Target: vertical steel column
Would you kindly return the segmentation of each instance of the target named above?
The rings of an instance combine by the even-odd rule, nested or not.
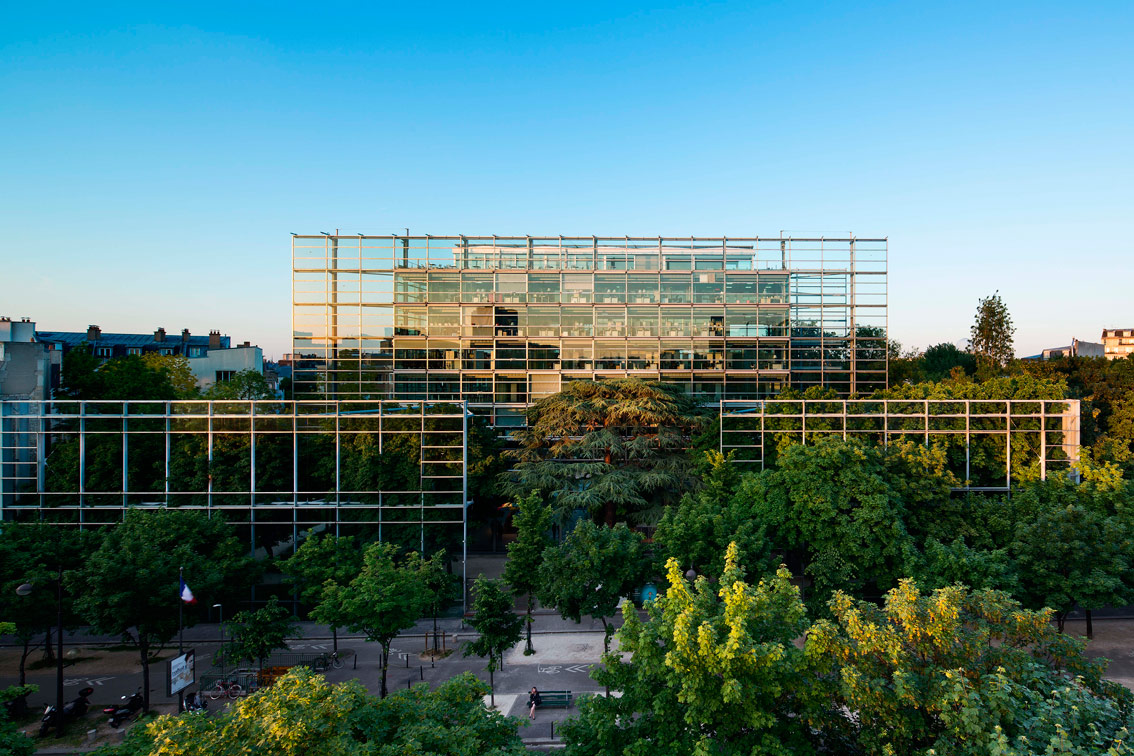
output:
[[[857,363],[857,345],[858,347],[856,324],[856,291],[857,287],[856,264],[856,250],[854,237],[852,233],[849,244],[849,276],[850,300],[848,310],[849,315],[850,359],[849,365],[850,373],[850,394],[857,393],[857,380],[858,376]],[[888,349],[884,349],[887,353],[888,361]]]
[[[965,399],[965,486],[971,486],[971,400]]]
[[[1044,400],[1040,400],[1040,466],[1041,480],[1046,480],[1046,455],[1047,454],[1046,433],[1047,402]]]
[[[6,424],[5,417],[8,413],[8,402],[0,400],[0,522],[4,522],[4,509],[6,501],[6,484],[7,476],[5,444],[6,435],[5,430]],[[13,454],[13,462],[15,461],[14,452]]]
[[[926,447],[929,448],[929,401],[927,398],[924,402],[924,442]]]
[[[1011,491],[1011,427],[1012,405],[1012,400],[1005,400],[1006,424],[1005,428],[1006,442],[1006,486],[1009,490],[1009,495]]]
[[[256,474],[256,445],[255,422],[255,401],[249,401],[249,420],[250,454],[249,505],[250,509],[254,509],[256,504],[257,477]]]
[[[462,613],[467,612],[467,555],[468,551],[467,534],[468,509],[470,502],[468,498],[467,479],[467,446],[468,416],[469,412],[467,401],[462,400],[460,404],[462,415]]]
[[[45,405],[41,404],[29,406],[39,406],[37,422],[39,430],[36,441],[36,471],[39,505],[42,510],[45,506],[45,475],[46,453],[46,428]],[[0,458],[2,458],[2,451],[0,451]]]
[[[341,411],[340,402],[336,401],[334,404],[335,414],[335,490],[334,494],[335,498],[335,532],[336,538],[340,537],[341,531],[340,527],[341,519]]]
[[[211,520],[213,504],[213,441],[213,418],[214,402],[210,400],[207,404],[207,466],[208,470],[207,475],[207,516]]]
[[[165,427],[164,450],[164,505],[168,508],[170,504],[170,464],[171,442],[171,402],[165,402],[165,416],[164,423]]]
[[[86,430],[86,410],[87,404],[85,400],[80,403],[79,438],[79,496],[80,524],[84,519],[85,483]]]
[[[128,484],[129,463],[128,462],[128,418],[129,402],[123,401],[122,405],[122,462],[123,466],[122,475],[122,484],[123,488],[122,497],[123,518],[124,518],[126,509],[129,489]]]

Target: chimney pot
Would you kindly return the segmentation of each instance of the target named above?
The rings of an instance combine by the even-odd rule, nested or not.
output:
[[[96,341],[100,338],[101,334],[101,328],[97,325],[89,325],[87,332],[87,341]]]
[[[221,345],[221,338],[220,331],[214,330],[209,331],[209,349],[219,349]]]
[[[154,340],[157,342],[164,342],[166,337],[166,332],[164,327],[159,327],[154,333]]]
[[[190,339],[190,330],[186,328],[182,330],[181,339],[183,343],[188,343]]]

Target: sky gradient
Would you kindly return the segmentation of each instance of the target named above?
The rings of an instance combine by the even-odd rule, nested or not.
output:
[[[1097,336],[1103,327],[1134,327],[1134,3],[699,3],[649,8],[620,4],[320,4],[5,4],[0,13],[0,315],[32,317],[43,330],[83,330],[91,322],[108,331],[221,331],[277,356],[290,350],[290,232],[523,234],[542,235],[884,235],[890,238],[890,335],[910,347],[966,339],[979,298],[999,289],[1016,323],[1018,355]]]

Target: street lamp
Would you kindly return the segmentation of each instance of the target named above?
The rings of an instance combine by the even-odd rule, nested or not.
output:
[[[56,737],[60,739],[63,735],[64,724],[63,711],[64,704],[63,635],[64,630],[63,623],[62,581],[63,575],[63,568],[60,564],[58,568],[58,575],[55,581],[57,589],[57,620],[58,628],[56,661],[57,665],[56,705],[55,709],[56,725]],[[27,596],[32,594],[35,589],[35,584],[30,582],[19,585],[16,589],[17,596]]]
[[[221,648],[220,652],[221,656],[221,660],[222,680],[225,676],[224,640],[223,609],[222,603],[217,603],[212,606],[218,609],[218,613],[220,625]]]

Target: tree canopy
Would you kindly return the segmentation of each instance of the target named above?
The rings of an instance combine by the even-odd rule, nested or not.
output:
[[[325,585],[320,602],[310,614],[313,619],[333,626],[345,626],[354,632],[363,632],[367,641],[379,643],[382,647],[381,664],[381,696],[386,697],[390,646],[395,637],[421,617],[426,605],[426,598],[420,569],[414,564],[415,554],[404,560],[397,560],[397,546],[388,543],[375,542],[366,549],[361,570],[346,586],[329,581]]]
[[[253,752],[281,756],[405,756],[519,756],[526,753],[513,721],[485,708],[481,700],[488,687],[467,673],[443,682],[431,691],[425,684],[398,691],[381,700],[369,695],[358,681],[330,684],[321,676],[298,666],[266,688],[215,714],[191,714],[174,717],[165,715],[150,723],[132,728],[123,744],[100,749],[97,756],[244,756]]]
[[[138,644],[142,667],[145,708],[149,707],[149,648],[170,641],[178,631],[180,597],[179,568],[184,568],[185,579],[197,597],[218,599],[240,592],[252,577],[254,566],[245,555],[247,549],[235,536],[230,525],[218,517],[210,518],[200,512],[170,509],[129,509],[122,522],[106,531],[97,549],[88,557],[81,570],[67,574],[67,588],[75,597],[75,610],[102,633],[134,638]],[[197,618],[195,611],[185,611],[185,626],[193,625]]]
[[[505,488],[512,497],[526,496],[535,489],[553,508],[560,523],[576,508],[603,514],[609,526],[620,516],[645,521],[660,518],[664,505],[676,502],[681,492],[696,487],[695,471],[685,450],[692,434],[702,422],[701,410],[680,387],[632,378],[597,381],[572,381],[556,394],[538,401],[527,411],[527,426],[517,433],[516,467],[501,477]]]
[[[512,598],[499,581],[487,579],[481,574],[476,580],[473,587],[474,602],[472,607],[473,615],[468,622],[478,633],[478,637],[468,642],[463,649],[464,656],[479,656],[488,659],[487,668],[490,674],[490,687],[494,702],[494,672],[502,667],[503,655],[518,643],[522,635],[523,620],[514,613]]]
[[[643,581],[648,567],[645,562],[642,536],[621,523],[612,528],[595,524],[588,520],[582,520],[561,544],[546,549],[540,569],[537,595],[542,605],[556,608],[563,618],[578,622],[585,615],[601,621],[604,628],[604,649],[608,649],[613,628],[606,619],[615,614],[620,599],[626,596]]]
[[[1015,329],[1007,308],[997,292],[990,296],[981,299],[970,332],[970,351],[977,357],[978,365],[982,360],[990,366],[1005,367],[1014,357],[1013,336]]]
[[[505,563],[504,579],[516,595],[526,597],[526,639],[525,656],[534,652],[531,638],[532,618],[535,596],[540,586],[540,571],[545,550],[553,544],[548,534],[551,526],[551,511],[536,491],[527,496],[518,498],[511,522],[517,531],[516,539],[507,545],[508,558]]]

